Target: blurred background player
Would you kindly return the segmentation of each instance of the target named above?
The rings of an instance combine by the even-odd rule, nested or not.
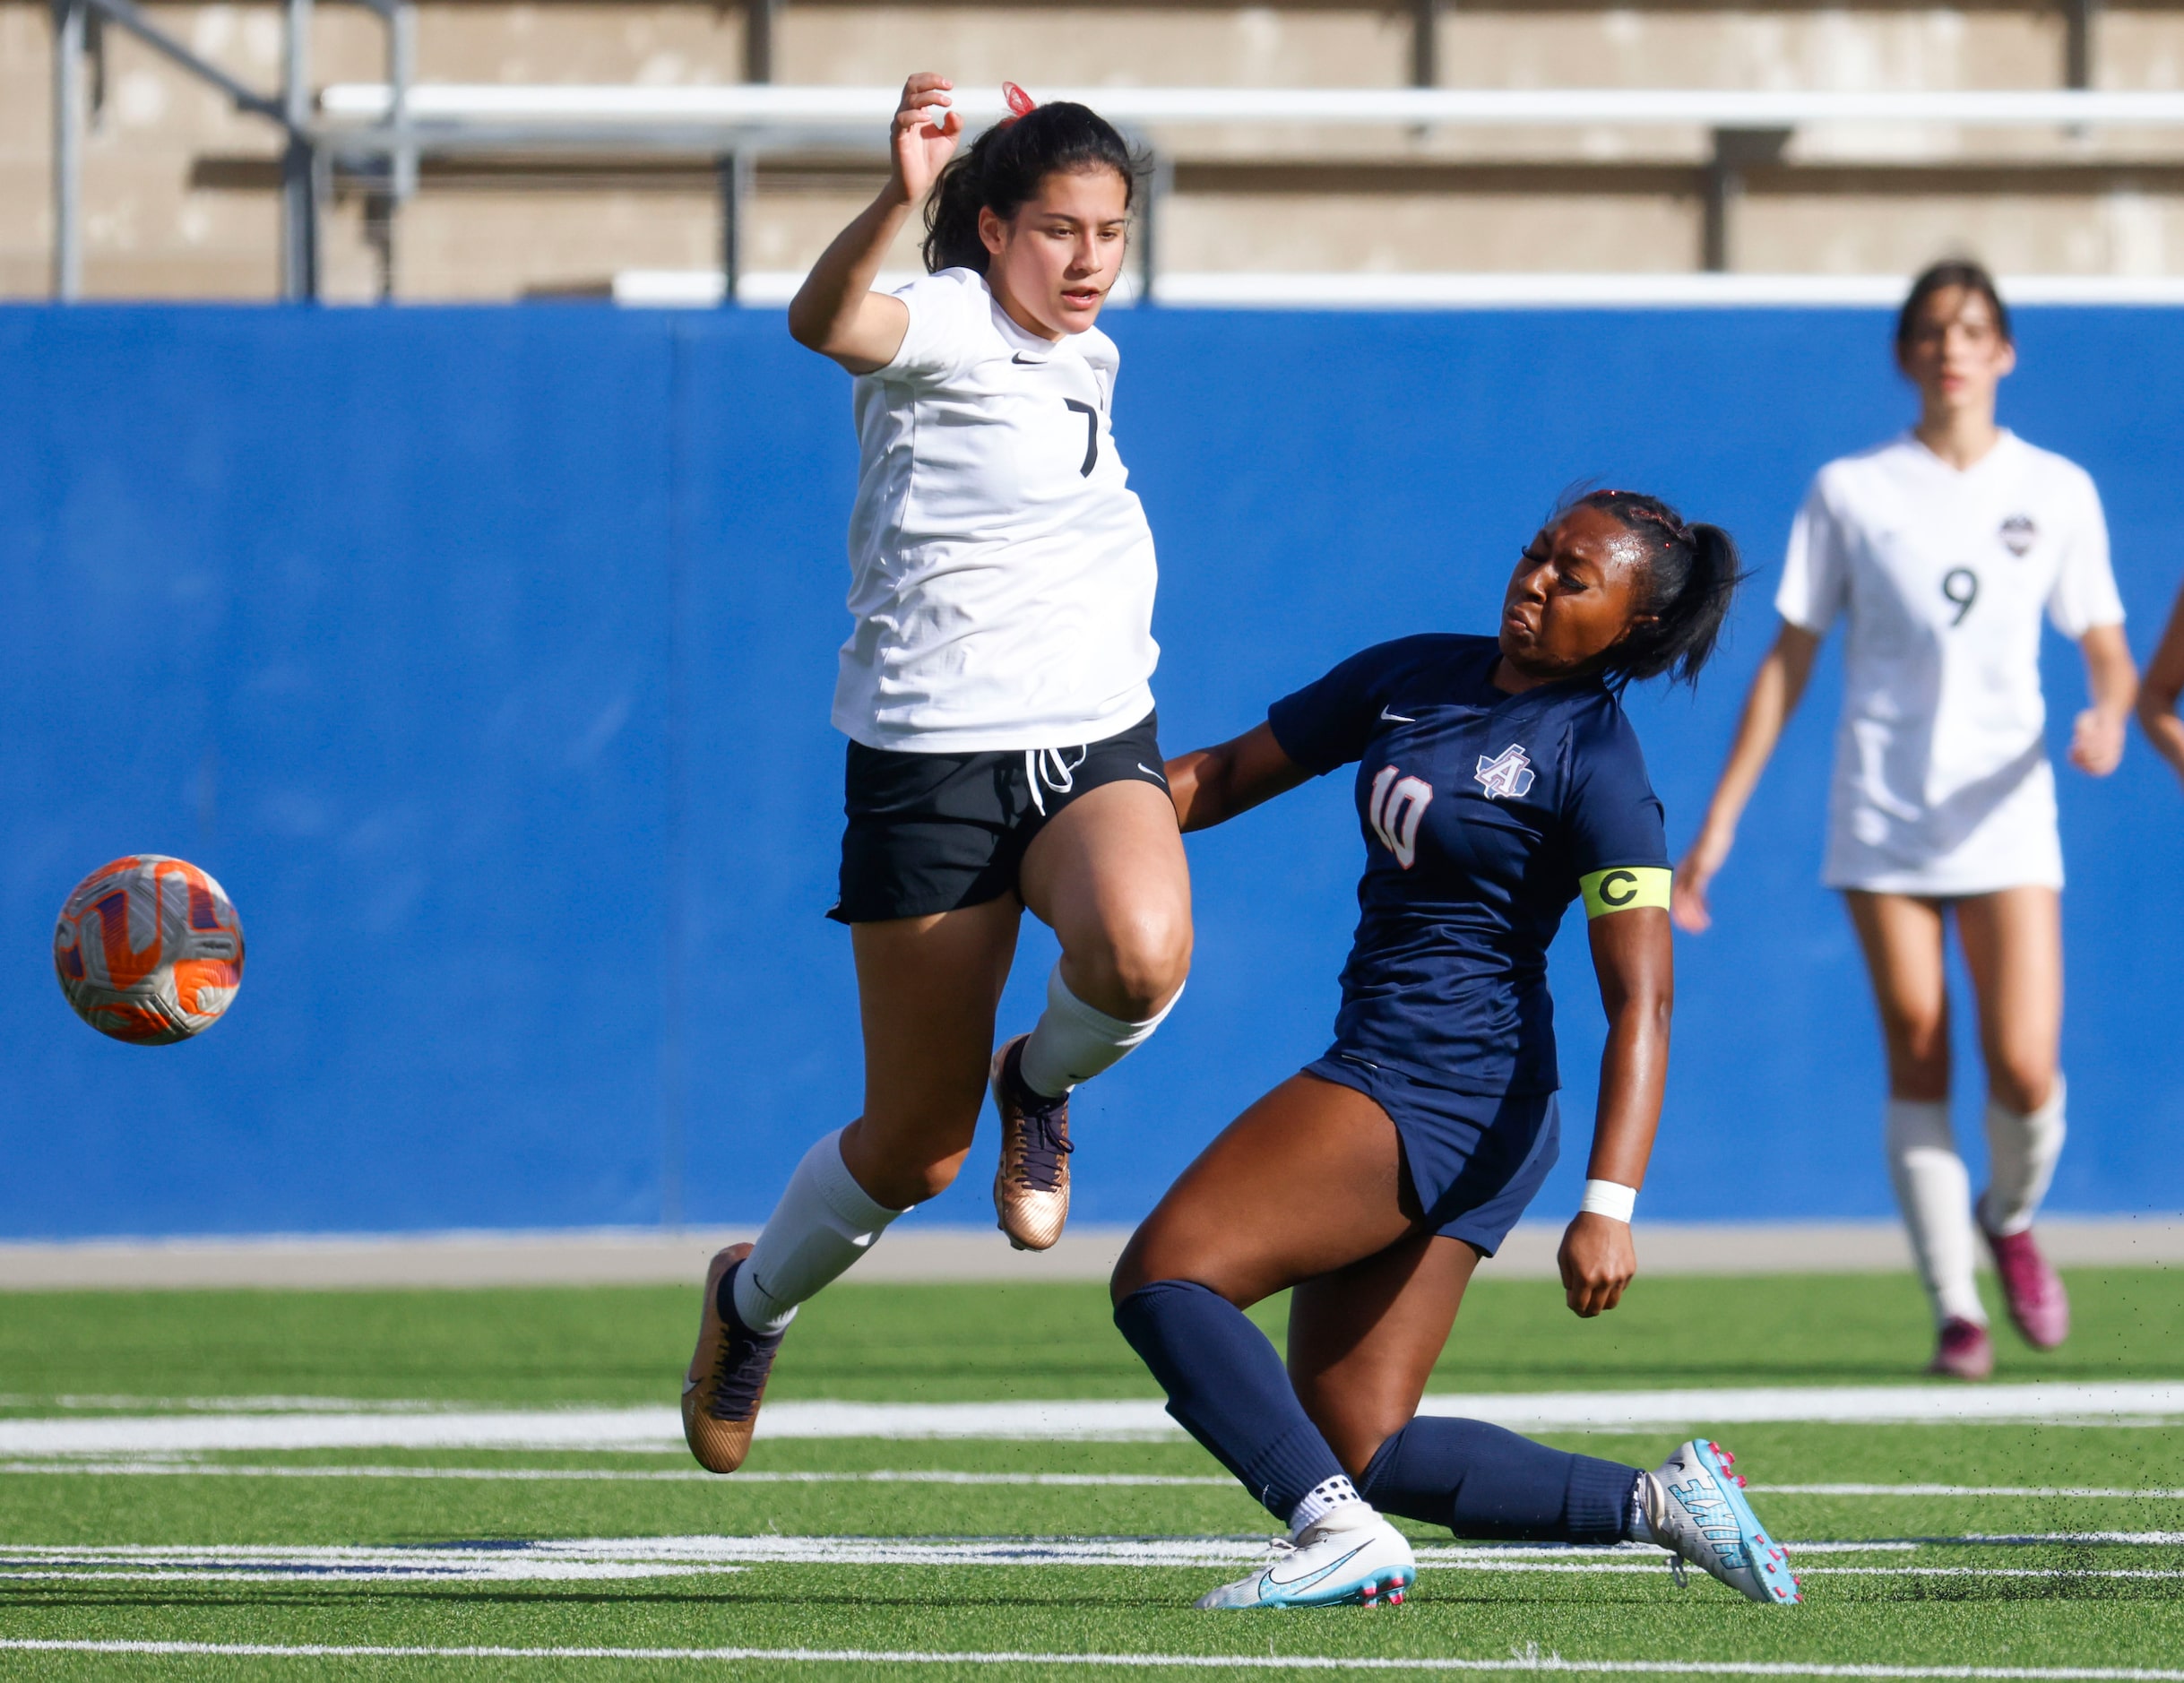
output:
[[[2151,744],[2180,778],[2184,780],[2184,721],[2178,714],[2180,696],[2184,695],[2184,590],[2180,590],[2160,644],[2150,660],[2137,695],[2138,719]]]
[[[1739,818],[1808,678],[1818,645],[1839,616],[1849,622],[1824,882],[1843,892],[1878,1002],[1890,1081],[1884,1136],[1891,1176],[1938,1326],[1931,1372],[1977,1380],[1992,1370],[1992,1348],[1974,1278],[1974,1218],[1991,1251],[2011,1316],[2030,1343],[2049,1349],[2067,1335],[2068,1299],[2030,1232],[2064,1142],[2066,1083],[2058,1066],[2063,993],[2059,898],[2063,872],[2039,669],[2041,615],[2081,646],[2093,703],[2076,717],[2068,758],[2084,772],[2104,777],[2118,764],[2136,684],[2098,493],[2085,471],[1995,424],[1996,390],[2016,360],[2008,314],[1990,276],[1976,264],[1952,261],[1919,276],[1898,317],[1895,358],[1922,401],[1912,431],[1821,470],[1794,524],[1775,605],[1783,623],[1755,678],[1734,742],[1700,833],[1677,871],[1673,911],[1687,930],[1709,928],[1708,888],[1731,851]],[[1988,1083],[1989,1185],[1975,1210],[1951,1131],[1949,1018],[1944,963],[1944,926],[1952,911],[1975,994]]]
[[[863,1115],[811,1147],[756,1241],[713,1257],[683,1406],[687,1439],[703,1465],[732,1472],[747,1452],[765,1379],[796,1306],[846,1270],[903,1211],[947,1187],[969,1150],[988,1077],[1004,1127],[995,1198],[1001,1225],[1020,1249],[1054,1244],[1066,1213],[1066,1094],[1149,1037],[1184,986],[1191,944],[1188,878],[1152,713],[1154,548],[1109,427],[1118,350],[1093,324],[1122,265],[1135,166],[1119,134],[1082,105],[1034,106],[1012,87],[1013,117],[953,159],[962,127],[944,77],[920,73],[907,82],[894,125],[892,176],[881,194],[828,247],[790,307],[791,334],[853,373],[861,470],[850,530],[854,631],[842,651],[833,722],[850,738],[839,919],[852,928],[867,1076]],[[1056,930],[1062,950],[1038,1026],[993,1056],[995,1018],[1025,905]],[[870,289],[891,240],[928,189],[926,277],[889,296]]]
[[[1629,1222],[1658,1123],[1667,1064],[1673,966],[1663,819],[1619,692],[1631,678],[1695,677],[1712,651],[1739,576],[1729,537],[1636,493],[1601,491],[1578,500],[1536,535],[1514,568],[1498,638],[1427,634],[1369,648],[1271,708],[1265,723],[1222,746],[1182,755],[1168,769],[1184,829],[1204,829],[1351,762],[1368,858],[1333,1048],[1247,1109],[1188,1169],[1131,1240],[1112,1280],[1116,1323],[1169,1394],[1169,1411],[1291,1529],[1290,1549],[1268,1566],[1201,1600],[1207,1609],[1400,1600],[1415,1570],[1410,1546],[1380,1509],[1484,1539],[1657,1541],[1761,1602],[1799,1600],[1784,1553],[1765,1537],[1714,1446],[1688,1443],[1657,1472],[1549,1448],[1480,1420],[1413,1417],[1477,1263],[1498,1248],[1557,1160],[1560,1122],[1547,949],[1571,901],[1582,896],[1609,1029],[1585,1195],[1559,1253],[1568,1306],[1586,1317],[1613,1308],[1636,1269]],[[1243,1310],[1292,1286],[1288,1368]]]

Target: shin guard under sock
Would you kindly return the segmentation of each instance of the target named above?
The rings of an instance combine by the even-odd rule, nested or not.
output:
[[[1168,1280],[1144,1286],[1115,1307],[1115,1324],[1169,1395],[1167,1411],[1275,1515],[1288,1523],[1306,1498],[1339,1480],[1330,1493],[1340,1497],[1351,1484],[1337,1458],[1299,1404],[1280,1355],[1242,1311],[1207,1288],[1193,1282]]]
[[[732,1275],[736,1317],[754,1331],[771,1333],[785,1328],[799,1304],[848,1269],[902,1212],[878,1204],[855,1182],[841,1155],[841,1129],[817,1141],[797,1168],[747,1260]]]
[[[1022,1079],[1033,1092],[1048,1098],[1058,1097],[1118,1062],[1152,1034],[1180,999],[1180,988],[1150,1018],[1136,1023],[1112,1017],[1079,999],[1064,982],[1058,960],[1049,977],[1046,1009],[1025,1043],[1019,1066]]]
[[[1989,1098],[1984,1121],[1990,1156],[1990,1186],[1979,1206],[1981,1219],[1990,1232],[2007,1236],[2028,1230],[2053,1177],[2067,1133],[2065,1118],[2066,1083],[2058,1072],[2048,1100],[2033,1112],[2020,1114]]]
[[[1985,1326],[1986,1316],[1974,1283],[1975,1242],[1967,1170],[1954,1146],[1947,1103],[1890,1098],[1886,1109],[1885,1139],[1892,1180],[1910,1236],[1917,1265],[1939,1321],[1955,1318]]]
[[[1417,1417],[1384,1442],[1359,1482],[1360,1493],[1379,1511],[1448,1527],[1455,1536],[1465,1539],[1607,1543],[1629,1536],[1633,1490],[1641,1470],[1608,1461],[1556,1450],[1491,1424],[1467,1419]]]

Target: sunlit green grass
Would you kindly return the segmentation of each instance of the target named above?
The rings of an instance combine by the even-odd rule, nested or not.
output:
[[[1201,1615],[1189,1601],[1230,1572],[1216,1568],[788,1565],[644,1580],[447,1584],[0,1579],[0,1637],[374,1646],[822,1650],[887,1652],[1507,1658],[1512,1653],[1633,1661],[2184,1669],[2184,1578],[2097,1574],[2184,1571],[2177,1545],[1963,1543],[1969,1535],[2184,1532],[2184,1500],[1967,1496],[1859,1497],[1773,1492],[1783,1482],[2184,1489],[2184,1432],[2163,1427],[1772,1425],[1721,1428],[1770,1524],[1792,1541],[1928,1539],[1915,1551],[1805,1555],[1807,1605],[1757,1609],[1703,1578],[1679,1592],[1663,1573],[1517,1574],[1429,1565],[1407,1608],[1262,1615]],[[309,1396],[523,1406],[671,1403],[695,1312],[691,1290],[543,1290],[455,1292],[53,1294],[0,1297],[0,1385],[14,1414],[152,1407],[150,1399]],[[677,1534],[898,1537],[1267,1535],[1274,1521],[1228,1485],[1052,1487],[765,1482],[745,1479],[626,1482],[516,1482],[0,1472],[0,1545],[420,1543]],[[1441,1391],[1911,1382],[1927,1351],[1924,1308],[1907,1278],[1644,1282],[1618,1315],[1578,1324],[1544,1283],[1481,1282],[1434,1385]],[[1152,1394],[1091,1286],[844,1287],[810,1305],[788,1344],[773,1395],[916,1400]],[[880,1668],[850,1661],[72,1655],[0,1651],[0,1678],[51,1679],[875,1677]],[[2167,1377],[2184,1368],[2184,1290],[2174,1273],[2118,1271],[2072,1274],[2079,1329],[2065,1351],[2037,1357],[2001,1332],[2002,1379]],[[768,1440],[762,1436],[749,1472],[927,1469],[1219,1476],[1193,1444]],[[226,1464],[687,1471],[679,1455],[368,1451],[219,1455]],[[1565,1446],[1646,1464],[1673,1446],[1669,1435],[1559,1434]],[[1030,1663],[895,1668],[919,1679],[1113,1676]],[[2045,1571],[2044,1576],[1851,1575],[1841,1568],[1915,1564]]]

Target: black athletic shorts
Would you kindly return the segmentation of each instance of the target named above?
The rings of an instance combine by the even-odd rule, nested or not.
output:
[[[827,916],[848,924],[932,914],[985,902],[1015,890],[1023,853],[1043,825],[1072,800],[1103,784],[1133,779],[1167,789],[1154,712],[1127,729],[1101,741],[1070,747],[950,755],[876,749],[853,741],[849,745],[845,780],[845,814],[839,900]]]

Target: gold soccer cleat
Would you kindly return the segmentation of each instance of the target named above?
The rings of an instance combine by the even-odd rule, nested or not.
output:
[[[732,1283],[736,1269],[749,1256],[754,1246],[743,1242],[716,1253],[707,1273],[698,1341],[684,1382],[681,1406],[686,1440],[696,1460],[709,1471],[725,1474],[738,1470],[748,1453],[765,1384],[784,1333],[761,1334],[744,1326],[733,1315]]]
[[[1067,1134],[1067,1095],[1049,1099],[1027,1088],[1021,1075],[1022,1052],[1028,1036],[1019,1036],[996,1055],[992,1065],[991,1089],[1002,1126],[1001,1151],[993,1189],[998,1225],[1016,1249],[1044,1250],[1057,1243],[1066,1223],[1069,1203],[1068,1154],[1075,1149]]]

